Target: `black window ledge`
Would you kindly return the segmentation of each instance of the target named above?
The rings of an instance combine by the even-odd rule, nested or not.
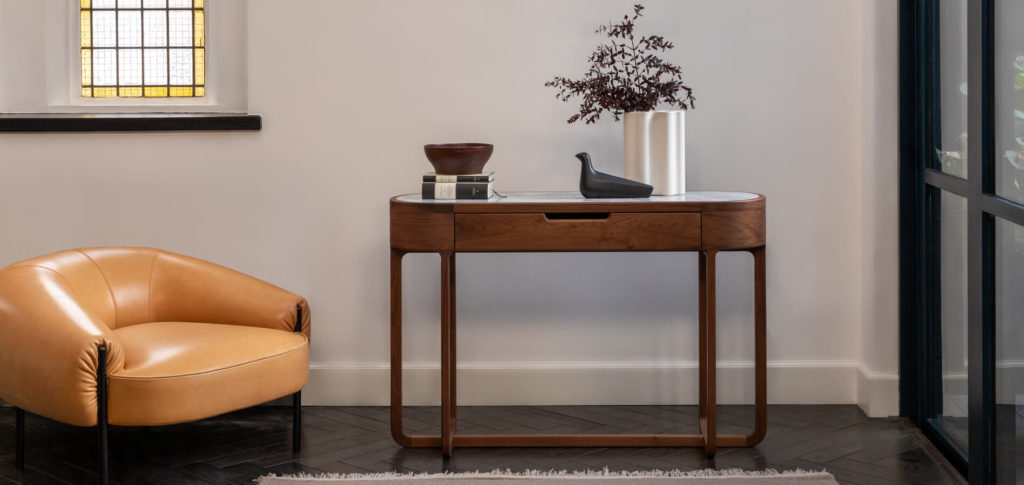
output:
[[[111,113],[109,114],[0,114],[0,133],[86,132],[140,132],[163,131],[260,131],[262,126],[261,116],[252,114],[192,113]]]

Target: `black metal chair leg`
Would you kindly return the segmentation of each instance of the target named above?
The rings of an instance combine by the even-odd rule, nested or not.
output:
[[[18,408],[15,409],[16,419],[16,469],[23,470],[25,466],[25,410]]]
[[[107,388],[106,355],[107,349],[102,344],[99,348],[98,358],[97,387],[98,400],[97,403],[97,419],[99,454],[99,472],[101,485],[108,485],[109,481],[108,425],[107,412]]]
[[[293,453],[298,454],[301,448],[301,390],[293,394]]]
[[[293,454],[299,454],[301,447],[301,390],[293,394]],[[296,320],[294,328],[294,332],[298,333],[302,332],[302,324],[303,316],[301,303],[296,306]]]

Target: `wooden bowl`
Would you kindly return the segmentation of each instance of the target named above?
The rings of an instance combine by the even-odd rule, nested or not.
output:
[[[483,167],[492,155],[494,145],[481,143],[454,143],[452,144],[432,144],[424,145],[425,155],[434,167],[436,173],[442,175],[478,174],[483,172]]]

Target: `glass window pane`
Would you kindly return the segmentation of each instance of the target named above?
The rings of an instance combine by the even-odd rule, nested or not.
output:
[[[166,8],[166,0],[143,0],[143,8]]]
[[[200,48],[194,50],[195,61],[194,84],[199,85],[205,84],[205,50]]]
[[[168,84],[167,69],[167,51],[164,49],[145,49],[145,84],[150,85],[164,85]]]
[[[142,39],[141,22],[141,11],[120,11],[118,14],[118,47],[140,47]]]
[[[140,0],[118,0],[118,8],[140,8],[141,3]]]
[[[118,66],[119,74],[119,86],[138,86],[142,84],[142,56],[141,49],[122,49],[118,51],[119,55],[119,62]]]
[[[169,0],[169,8],[192,8],[192,0]]]
[[[88,86],[92,84],[92,58],[90,49],[81,49],[81,59],[82,67],[81,71],[82,83],[83,86]]]
[[[191,47],[193,45],[192,32],[192,10],[173,10],[169,12],[169,45],[174,46],[187,46]]]
[[[93,89],[93,97],[115,97],[117,94],[117,87],[109,87],[101,88],[97,87]]]
[[[192,87],[170,87],[170,96],[175,97],[189,97],[193,96],[193,92]]]
[[[142,87],[123,87],[119,89],[118,97],[142,97]]]
[[[1024,483],[1024,228],[1003,220],[997,220],[996,227],[996,379],[996,472],[998,484],[1015,484]]]
[[[1020,19],[1024,18],[1024,3],[1019,0],[996,0],[995,5],[995,114],[996,144],[996,194],[1024,203],[1024,30],[1020,26]]]
[[[92,28],[91,15],[91,11],[80,11],[80,33],[81,47],[85,48],[87,47],[91,47],[91,32]]]
[[[116,19],[116,15],[114,11],[93,11],[93,31],[92,35],[94,47],[115,47],[117,38]]]
[[[968,449],[968,414],[967,295],[966,287],[967,273],[967,241],[967,212],[966,199],[944,191],[941,196],[940,225],[940,268],[941,314],[942,408],[936,421],[944,429],[954,445],[959,447],[966,453]]]
[[[163,47],[167,45],[167,15],[166,11],[159,10],[157,11],[148,11],[144,12],[144,35],[145,46],[150,47]]]
[[[193,85],[192,49],[170,49],[170,85]]]
[[[205,18],[204,11],[200,10],[196,10],[194,13],[194,47],[205,47]]]
[[[97,86],[115,86],[117,82],[116,61],[116,51],[113,49],[93,49],[93,84]]]
[[[168,88],[165,86],[161,87],[145,87],[145,97],[166,97],[168,94]]]
[[[960,177],[967,177],[967,55],[966,41],[967,37],[966,10],[967,0],[939,0],[940,37],[939,41],[940,59],[940,122],[941,126],[939,146],[936,150],[937,165],[944,172]]]
[[[116,4],[115,0],[92,0],[92,8],[98,9],[105,8],[115,8]]]

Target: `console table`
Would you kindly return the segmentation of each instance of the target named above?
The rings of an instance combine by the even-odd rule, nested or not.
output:
[[[707,455],[712,457],[717,447],[747,447],[757,445],[766,434],[766,340],[765,197],[757,194],[725,192],[692,192],[678,196],[658,196],[642,199],[585,199],[575,192],[514,193],[500,199],[447,201],[425,200],[418,195],[397,196],[390,200],[391,289],[391,432],[394,440],[404,447],[439,447],[447,458],[455,447],[558,447],[681,446],[703,447]],[[456,310],[455,255],[460,252],[563,252],[568,251],[699,251],[699,434],[456,435]],[[749,251],[754,257],[755,304],[755,425],[750,435],[718,435],[716,429],[715,259],[718,251]],[[438,253],[441,258],[441,435],[407,435],[402,426],[402,259],[406,253]]]

